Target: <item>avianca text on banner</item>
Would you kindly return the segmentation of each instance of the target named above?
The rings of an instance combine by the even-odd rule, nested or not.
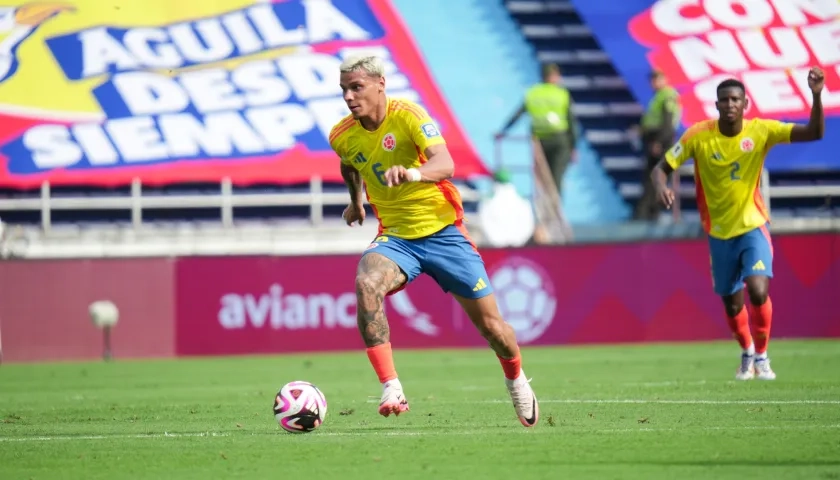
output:
[[[64,4],[19,2],[14,6],[0,8],[0,28],[5,24],[10,32],[0,43],[0,61],[0,152],[5,158],[5,167],[0,167],[0,183],[15,186],[35,185],[46,179],[59,183],[123,184],[138,176],[149,184],[177,181],[215,181],[226,175],[238,183],[255,181],[300,182],[316,174],[327,180],[340,180],[337,160],[326,141],[331,127],[347,113],[338,84],[338,64],[349,55],[368,52],[386,60],[389,95],[419,101],[438,122],[452,149],[458,153],[460,175],[483,173],[485,169],[439,94],[405,30],[387,2],[368,0],[287,0],[271,3],[243,0],[128,2],[117,7],[94,0],[77,0]]]
[[[684,122],[688,124],[718,115],[714,105],[716,98],[716,84],[726,78],[739,78],[745,85],[752,104],[748,116],[795,119],[808,117],[812,100],[807,81],[807,72],[811,66],[820,65],[826,72],[826,89],[822,95],[826,113],[840,113],[840,3],[836,0],[661,0],[631,20],[629,30],[634,39],[650,49],[648,58],[651,65],[664,71],[675,86],[681,90],[685,107]]]

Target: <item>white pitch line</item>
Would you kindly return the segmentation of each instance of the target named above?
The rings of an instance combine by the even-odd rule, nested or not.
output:
[[[636,399],[539,399],[539,403],[544,404],[664,404],[687,405],[840,405],[840,400],[694,400],[690,399],[680,400]],[[502,404],[510,403],[509,399],[484,400],[463,402],[450,400],[431,400],[430,403],[439,403]],[[378,403],[379,399],[371,399],[366,403]]]
[[[72,440],[98,440],[121,439],[145,439],[168,438],[201,437],[226,437],[230,434],[217,432],[197,433],[173,433],[163,432],[165,433],[147,434],[124,434],[102,435],[84,435],[78,436],[70,435],[48,436],[16,437],[0,437],[0,442],[26,442],[49,441]]]
[[[233,435],[222,433],[178,433],[125,435],[94,435],[80,436],[0,437],[0,442],[37,442],[79,440],[147,439],[199,437],[208,438],[250,436],[276,436],[280,438],[309,438],[315,440],[321,437],[366,437],[370,436],[387,437],[450,436],[484,436],[501,433],[501,429],[465,430],[442,430],[422,431],[397,430],[388,432],[378,431],[341,432],[321,431],[308,435],[292,435],[281,431],[261,433],[244,433]],[[551,427],[542,425],[534,430],[526,430],[513,424],[510,429],[502,431],[506,435],[526,435],[560,433],[606,434],[678,432],[716,431],[815,430],[840,429],[840,424],[822,425],[795,425],[791,426],[773,425],[745,426],[701,426],[620,428],[596,429],[578,426],[563,426]]]
[[[539,399],[539,403],[574,404],[664,404],[687,405],[840,405],[840,400],[738,400],[686,399],[682,400],[678,399],[566,399]],[[479,403],[509,403],[510,400],[487,400]]]

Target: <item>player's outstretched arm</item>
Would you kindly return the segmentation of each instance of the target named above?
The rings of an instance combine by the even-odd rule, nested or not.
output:
[[[825,129],[825,122],[821,95],[824,85],[824,72],[818,67],[814,67],[809,71],[808,78],[808,84],[812,91],[812,104],[809,121],[806,125],[797,124],[791,129],[790,138],[791,143],[808,142],[819,140],[823,138]]]

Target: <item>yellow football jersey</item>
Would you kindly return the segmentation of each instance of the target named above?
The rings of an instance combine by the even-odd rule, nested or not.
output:
[[[710,236],[721,239],[733,238],[763,225],[769,221],[769,215],[760,191],[760,179],[766,155],[774,145],[790,142],[790,135],[794,124],[764,119],[745,119],[741,133],[734,137],[727,137],[720,133],[717,120],[708,120],[697,123],[687,130],[676,144],[665,155],[666,162],[675,170],[690,158],[694,158],[697,204],[704,229]]]
[[[379,222],[379,232],[401,238],[414,239],[431,235],[463,219],[463,209],[459,190],[447,180],[436,183],[414,182],[392,187],[385,185],[384,173],[392,166],[400,165],[406,168],[416,168],[427,161],[424,152],[427,147],[446,143],[426,111],[415,103],[405,100],[388,98],[386,119],[375,132],[366,130],[350,114],[334,126],[329,136],[330,145],[340,157],[343,164],[351,166],[359,171],[364,182],[368,199]]]

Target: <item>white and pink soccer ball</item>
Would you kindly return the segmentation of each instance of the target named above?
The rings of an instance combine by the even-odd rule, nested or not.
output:
[[[306,433],[316,430],[323,422],[327,413],[327,401],[322,392],[313,384],[303,381],[293,381],[283,386],[275,397],[273,412],[278,423],[286,431],[292,433]]]

